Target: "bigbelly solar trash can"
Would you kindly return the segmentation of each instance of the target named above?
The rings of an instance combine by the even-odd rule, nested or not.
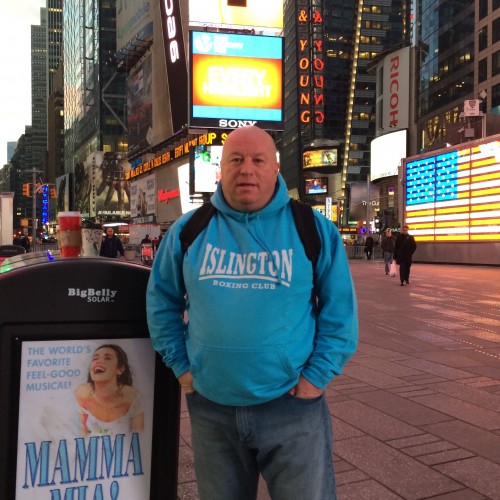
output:
[[[0,435],[0,499],[86,499],[121,500],[176,499],[177,479],[180,395],[176,379],[152,348],[147,327],[145,308],[145,293],[150,270],[144,266],[97,257],[60,259],[49,252],[7,258],[0,267],[0,417],[3,426]]]

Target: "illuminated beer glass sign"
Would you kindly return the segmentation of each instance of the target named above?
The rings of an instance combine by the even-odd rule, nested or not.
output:
[[[278,37],[190,31],[190,126],[204,128],[235,128],[247,125],[255,125],[268,130],[283,130],[283,39]]]

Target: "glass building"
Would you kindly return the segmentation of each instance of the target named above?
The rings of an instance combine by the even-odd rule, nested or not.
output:
[[[468,0],[422,0],[417,3],[416,16],[417,21],[416,38],[416,60],[418,80],[417,87],[417,121],[418,143],[420,149],[443,146],[446,141],[447,130],[451,124],[461,122],[460,114],[463,110],[463,100],[472,98],[474,90],[475,64],[475,48],[474,44],[475,32],[475,2]],[[487,42],[483,33],[478,44],[486,46]]]
[[[66,173],[73,173],[76,164],[83,161],[92,153],[97,151],[112,152],[127,152],[126,119],[126,86],[124,73],[116,73],[116,2],[109,0],[66,0],[64,7],[64,91],[65,167]]]

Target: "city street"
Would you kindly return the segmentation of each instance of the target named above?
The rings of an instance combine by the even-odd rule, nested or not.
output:
[[[417,264],[412,267],[409,286],[401,287],[398,277],[386,277],[382,260],[350,260],[359,303],[360,339],[357,352],[346,366],[343,373],[328,386],[327,395],[334,428],[335,470],[339,500],[445,499],[452,500],[500,499],[500,267],[461,266]],[[185,405],[182,400],[178,495],[180,500],[197,499],[189,430],[189,420]],[[270,499],[265,486],[261,484],[259,500]]]

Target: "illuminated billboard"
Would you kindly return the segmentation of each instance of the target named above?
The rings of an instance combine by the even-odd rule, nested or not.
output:
[[[398,175],[398,169],[403,160],[407,155],[407,130],[402,130],[385,134],[372,140],[370,147],[371,155],[371,169],[370,171],[371,181],[381,178]]]
[[[246,26],[249,27],[283,29],[283,0],[189,0],[189,20],[190,24],[198,24],[202,26],[211,25]]]
[[[406,163],[406,221],[416,239],[422,241],[500,241],[500,141],[495,141],[464,147],[450,148],[445,152],[416,159],[408,159]]]
[[[303,156],[303,168],[305,169],[326,168],[334,168],[339,166],[338,157],[338,148],[330,148],[328,149],[320,149],[310,150],[304,151]]]
[[[283,130],[283,39],[278,37],[190,31],[190,88],[189,123],[190,127],[209,128],[235,128],[246,125],[256,125],[267,130]]]
[[[194,147],[193,154],[190,163],[190,179],[189,177],[190,194],[199,193],[214,193],[220,180],[221,169],[220,164],[222,154],[222,145],[200,145]]]

